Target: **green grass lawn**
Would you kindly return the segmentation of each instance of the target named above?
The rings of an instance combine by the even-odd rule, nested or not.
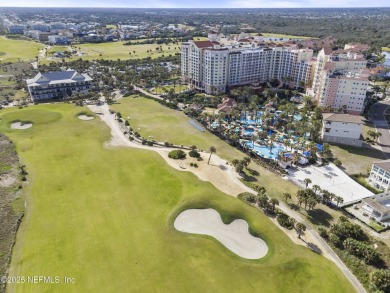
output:
[[[0,86],[10,86],[15,85],[16,81],[11,78],[11,79],[10,81],[9,77],[5,78],[0,78]]]
[[[29,94],[22,89],[20,90],[15,90],[11,88],[3,88],[2,92],[1,90],[0,93],[0,101],[5,100],[5,96],[8,95],[10,101],[11,100],[15,100],[19,99],[20,100],[24,98],[28,98],[29,96]]]
[[[3,62],[17,62],[19,59],[24,60],[29,60],[34,58],[39,55],[39,49],[41,49],[45,46],[42,44],[30,41],[8,39],[4,37],[0,37],[0,52],[4,53],[6,54],[0,54],[0,60],[3,64]]]
[[[124,118],[130,117],[129,121],[132,127],[136,132],[138,128],[142,129],[138,132],[144,137],[153,136],[155,140],[162,141],[167,141],[178,145],[182,144],[187,146],[194,145],[201,149],[206,150],[211,146],[215,146],[217,150],[218,155],[230,162],[234,159],[242,159],[245,155],[241,152],[207,131],[203,132],[199,131],[189,123],[189,119],[184,113],[170,109],[161,105],[156,101],[144,98],[134,98],[130,97],[119,100],[119,104],[115,104],[111,106],[112,109],[121,113]],[[264,186],[272,197],[283,198],[283,193],[287,191],[295,195],[299,188],[294,184],[287,180],[285,180],[266,169],[252,162],[250,168],[256,170],[261,175],[253,176],[255,183]]]
[[[132,45],[126,46],[122,44],[125,42],[109,42],[111,43],[89,44],[85,44],[77,45],[76,48],[81,48],[81,52],[86,53],[81,58],[85,60],[100,59],[110,60],[111,59],[115,60],[119,58],[120,59],[133,59],[144,58],[148,57],[155,58],[161,57],[163,55],[167,56],[170,54],[180,53],[181,46],[175,44],[165,45],[161,45],[163,50],[164,51],[157,51],[156,48],[160,46],[156,44],[148,44]],[[147,50],[152,50],[152,53],[147,53]]]
[[[167,141],[179,145],[195,145],[199,148],[205,150],[211,146],[215,146],[219,154],[224,158],[228,160],[232,160],[238,157],[242,158],[243,154],[215,136],[208,132],[201,132],[189,123],[189,119],[184,113],[170,109],[153,100],[140,97],[134,98],[131,97],[120,99],[118,104],[111,105],[112,109],[120,112],[124,118],[130,117],[129,121],[133,130],[142,129],[138,131],[143,137],[153,136],[156,141]]]
[[[10,269],[10,276],[68,276],[76,279],[76,284],[35,284],[27,283],[7,286],[8,292],[224,292],[339,292],[353,292],[353,289],[333,263],[303,247],[294,244],[260,212],[236,199],[221,193],[210,184],[199,180],[192,174],[175,170],[167,165],[159,155],[149,151],[119,148],[113,149],[104,147],[103,143],[109,139],[109,128],[98,119],[83,122],[77,118],[77,113],[87,110],[68,105],[53,104],[34,106],[22,109],[7,109],[0,112],[0,129],[14,141],[22,163],[26,165],[30,182],[23,192],[27,203],[27,212],[19,231]],[[269,246],[269,252],[264,259],[248,261],[237,256],[210,237],[180,233],[173,229],[173,220],[179,212],[190,207],[213,207],[222,213],[226,222],[235,217],[244,218],[249,222],[252,231],[261,236]],[[24,130],[10,130],[10,123],[16,119],[32,121],[34,127]]]
[[[350,174],[356,174],[360,173],[367,174],[367,170],[371,168],[372,162],[378,161],[386,159],[383,153],[379,150],[372,147],[354,148],[356,147],[337,145],[332,145],[331,149],[335,157],[342,161],[342,168],[346,173]],[[367,133],[369,130],[377,132],[374,124],[368,122],[363,125],[362,131],[362,135],[364,139],[368,138]]]
[[[69,50],[68,46],[62,46],[56,45],[58,46],[53,46],[49,49],[47,50],[48,56],[50,56],[57,52],[60,52],[69,51]]]
[[[372,163],[376,161],[385,160],[386,158],[383,153],[379,150],[372,148],[364,148],[366,147],[359,148],[348,146],[336,145],[332,145],[331,149],[335,157],[342,161],[342,169],[344,169],[346,173],[350,174],[355,174],[360,173],[367,174],[367,170],[371,170]]]
[[[157,93],[159,94],[163,94],[164,92],[163,88],[164,89],[167,91],[171,91],[169,90],[174,89],[175,93],[179,93],[184,91],[188,89],[189,88],[185,85],[182,85],[176,84],[175,88],[173,85],[158,86],[157,89]],[[152,88],[151,91],[152,93],[156,93],[156,88]]]

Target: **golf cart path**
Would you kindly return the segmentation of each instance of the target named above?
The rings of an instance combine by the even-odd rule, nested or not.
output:
[[[209,166],[205,161],[199,162],[199,168],[189,168],[183,169],[182,160],[175,160],[168,158],[168,154],[173,148],[155,147],[145,146],[129,140],[123,133],[119,125],[114,116],[110,113],[108,105],[106,104],[100,106],[92,105],[88,106],[91,111],[95,113],[102,113],[98,116],[111,128],[112,140],[106,145],[117,147],[129,147],[154,151],[158,153],[170,166],[180,171],[189,171],[195,174],[199,179],[212,183],[216,188],[225,193],[235,197],[242,192],[250,192],[257,195],[257,192],[251,189],[244,184],[237,178],[237,174],[231,165],[227,165],[225,160],[221,159],[218,155],[213,154]],[[355,288],[357,292],[367,292],[356,278],[333,251],[330,247],[300,214],[290,209],[281,201],[278,207],[285,213],[291,217],[302,223],[308,228],[302,237],[306,242],[299,239],[294,231],[285,229],[278,224],[275,218],[268,218],[295,243],[299,245],[307,246],[309,243],[318,247],[321,251],[322,255],[335,263]],[[222,170],[221,165],[227,169]],[[202,157],[206,154],[201,153]]]

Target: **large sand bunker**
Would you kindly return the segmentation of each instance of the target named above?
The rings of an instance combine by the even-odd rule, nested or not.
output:
[[[14,129],[27,129],[32,127],[32,123],[25,123],[18,121],[20,122],[15,122],[11,124],[11,128]]]
[[[95,118],[93,116],[83,115],[79,115],[78,118],[85,121],[92,120]]]
[[[174,222],[174,227],[178,230],[184,232],[198,234],[205,234],[215,238],[230,250],[241,257],[248,259],[259,259],[265,256],[268,252],[268,248],[265,242],[261,239],[251,235],[248,230],[249,227],[247,222],[241,219],[237,219],[226,226],[222,221],[219,213],[213,209],[190,209],[180,213]]]

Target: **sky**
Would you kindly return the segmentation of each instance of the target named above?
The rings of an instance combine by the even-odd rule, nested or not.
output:
[[[0,0],[0,7],[87,7],[118,7],[141,8],[305,8],[326,7],[330,8],[335,7],[389,7],[389,0],[328,0],[324,1],[312,0],[211,0],[189,0],[185,1],[181,0],[113,0],[86,0],[82,1],[76,0],[40,0],[36,1],[26,0],[14,0],[12,1]]]

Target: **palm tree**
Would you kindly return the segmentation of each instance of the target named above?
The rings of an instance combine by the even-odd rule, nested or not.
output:
[[[208,164],[209,164],[211,157],[213,153],[216,153],[216,148],[212,146],[209,148],[210,155],[208,160]]]
[[[248,167],[251,161],[252,160],[248,157],[244,157],[242,161],[242,163],[246,169]]]
[[[267,195],[265,194],[259,194],[257,197],[257,203],[259,207],[264,209],[265,208],[268,206],[268,199],[269,199]]]
[[[341,202],[341,205],[344,201],[342,197],[338,196],[337,196],[333,199],[336,201],[337,205],[338,207]]]
[[[283,193],[283,195],[285,199],[286,202],[288,202],[288,200],[292,198],[291,194],[289,193]]]
[[[320,192],[321,190],[320,186],[318,185],[314,185],[311,187],[313,191],[317,194],[317,192]]]
[[[275,210],[275,206],[278,205],[279,205],[279,200],[275,198],[271,198],[270,201],[270,203],[272,207],[272,211],[274,214]]]
[[[297,232],[299,240],[301,238],[301,234],[305,231],[306,231],[306,227],[303,223],[297,222],[295,225],[296,232]]]
[[[311,180],[310,178],[306,178],[305,177],[304,182],[306,186],[307,189],[308,187],[308,185],[313,182]]]
[[[240,161],[235,167],[235,169],[238,174],[242,174],[244,167],[243,163]]]
[[[254,144],[255,142],[259,137],[257,134],[256,135],[254,131],[251,138],[252,142],[252,148],[254,151]]]

